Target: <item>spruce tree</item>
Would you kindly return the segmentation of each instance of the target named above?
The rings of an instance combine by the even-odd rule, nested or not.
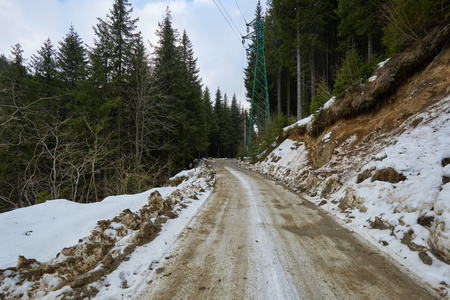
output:
[[[94,28],[96,37],[94,41],[94,48],[91,54],[94,71],[100,71],[104,73],[104,79],[107,83],[116,82],[115,89],[120,89],[123,82],[127,80],[127,76],[132,62],[132,57],[133,47],[139,35],[136,31],[138,18],[132,20],[131,15],[133,9],[127,0],[115,0],[113,6],[105,20],[98,18],[98,23]]]
[[[230,106],[228,102],[228,97],[226,93],[224,93],[223,100],[222,113],[221,118],[222,122],[221,127],[221,140],[223,152],[222,151],[222,156],[225,157],[231,157],[232,140],[233,138],[231,134],[232,134],[232,126],[231,119]]]
[[[196,58],[194,57],[192,44],[185,31],[179,40],[177,31],[172,26],[172,21],[169,9],[167,9],[166,14],[163,21],[158,24],[160,28],[156,31],[159,38],[158,44],[155,48],[154,59],[154,74],[161,97],[160,101],[165,101],[173,108],[167,113],[172,115],[175,122],[175,131],[164,139],[164,143],[169,145],[168,152],[164,156],[172,161],[175,170],[181,169],[188,165],[196,155],[206,149],[207,145],[207,132],[205,126],[205,115],[202,100],[201,84],[198,74],[198,68],[196,64]]]
[[[181,39],[181,62],[185,72],[186,80],[188,83],[186,94],[184,101],[186,110],[188,115],[187,120],[184,125],[185,129],[185,137],[188,141],[188,147],[189,154],[186,158],[186,160],[190,160],[207,148],[207,134],[206,113],[202,99],[201,80],[198,75],[199,71],[197,64],[197,60],[194,56],[193,46],[185,30]]]
[[[39,75],[49,81],[55,79],[56,75],[56,65],[55,56],[56,52],[50,38],[48,38],[37,52],[37,54],[32,55],[31,60],[31,66],[34,71],[35,75]]]
[[[177,87],[173,85],[178,79],[180,70],[181,59],[179,51],[176,45],[178,38],[178,33],[172,26],[172,18],[170,14],[170,11],[167,7],[166,14],[163,21],[158,23],[159,27],[156,33],[159,38],[158,44],[155,48],[154,57],[154,73],[161,91],[164,95],[171,96],[175,94],[175,90]]]
[[[138,20],[131,17],[133,9],[127,0],[115,0],[112,8],[107,15],[105,19],[98,18],[98,23],[94,28],[95,35],[94,46],[91,52],[92,78],[95,84],[101,92],[101,96],[100,101],[111,108],[112,125],[114,129],[116,147],[118,151],[115,161],[126,160],[129,152],[128,133],[130,121],[126,108],[129,102],[130,88],[130,81],[133,59],[133,49],[140,35],[136,30],[136,24]]]
[[[247,51],[247,66],[244,70],[244,83],[246,90],[246,96],[248,101],[252,100],[253,87],[255,67],[256,61],[256,52],[255,45],[256,41],[252,40]],[[263,16],[262,7],[259,0],[258,1],[255,13],[255,18],[262,18]],[[256,21],[253,29],[250,29],[256,32]]]
[[[160,143],[164,145],[164,151],[158,154],[169,164],[168,172],[169,174],[184,167],[184,153],[182,152],[186,147],[186,140],[180,139],[183,121],[186,121],[186,112],[182,111],[183,105],[180,96],[180,92],[184,90],[187,83],[182,81],[183,77],[181,66],[181,58],[180,49],[177,47],[178,35],[177,31],[172,27],[172,18],[168,7],[163,21],[158,23],[159,27],[156,32],[159,39],[158,43],[155,47],[153,59],[153,72],[158,90],[158,101],[166,104],[166,113],[174,122],[175,128],[173,132],[167,132],[161,138]]]
[[[221,131],[223,127],[222,112],[222,97],[220,88],[217,88],[215,95],[212,118],[210,135],[211,147],[211,155],[215,157],[221,157],[221,150],[222,144],[221,135]]]
[[[203,106],[203,108],[205,112],[205,127],[204,129],[206,134],[207,140],[207,145],[204,154],[204,156],[209,157],[210,153],[209,148],[210,150],[212,140],[211,136],[211,132],[213,129],[214,124],[213,123],[213,109],[211,101],[211,97],[208,86],[207,88],[206,86],[202,96]]]
[[[69,28],[69,33],[65,37],[63,41],[59,42],[60,46],[57,56],[57,64],[60,70],[60,78],[67,86],[69,90],[75,89],[80,81],[86,80],[87,72],[87,52],[80,37],[72,25]]]
[[[12,56],[10,65],[11,69],[13,75],[15,80],[19,80],[24,78],[27,74],[27,70],[24,64],[23,52],[24,52],[20,43],[18,43],[12,47],[11,54]]]
[[[242,134],[243,134],[242,130],[240,110],[236,96],[236,94],[234,94],[232,98],[231,106],[230,108],[231,130],[230,136],[231,142],[231,157],[236,157],[238,153],[240,147],[242,143],[243,138]]]
[[[42,97],[50,97],[54,96],[58,93],[56,88],[57,84],[57,72],[56,55],[56,51],[49,37],[37,52],[37,54],[32,54],[30,66],[34,72],[34,76],[36,84],[35,88],[37,92],[36,94],[37,98]]]

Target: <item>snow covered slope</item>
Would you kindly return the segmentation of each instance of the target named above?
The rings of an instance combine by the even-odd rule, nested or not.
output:
[[[18,255],[36,259],[40,261],[46,261],[52,258],[65,247],[69,247],[77,243],[79,239],[87,236],[96,225],[98,220],[111,219],[127,208],[132,211],[136,211],[146,204],[151,191],[150,190],[140,194],[107,197],[102,202],[83,204],[61,199],[48,201],[44,203],[7,212],[0,215],[0,228],[7,228],[0,237],[0,269],[16,266]],[[157,189],[165,196],[171,192],[174,188]]]
[[[446,296],[450,285],[450,112],[450,96],[448,95],[425,109],[412,115],[397,127],[389,131],[377,130],[363,133],[356,127],[357,122],[364,124],[361,119],[332,127],[314,141],[309,137],[295,137],[296,140],[287,139],[269,154],[264,161],[253,164],[244,164],[249,168],[268,175],[307,195],[310,201],[314,202],[336,216],[349,226],[395,257],[403,264],[433,286],[441,295]],[[342,134],[346,130],[350,131],[346,134]]]
[[[190,178],[177,186],[153,189],[140,194],[109,197],[98,203],[80,204],[65,200],[52,200],[45,203],[0,214],[0,227],[2,231],[0,238],[0,299],[47,299],[81,297],[91,298],[97,296],[101,299],[127,293],[133,293],[137,286],[143,282],[148,271],[148,265],[142,265],[143,260],[151,262],[161,259],[176,240],[177,236],[187,225],[203,204],[209,195],[215,182],[214,172],[205,161],[196,171],[181,172],[180,177],[188,174]]]
[[[369,81],[362,83],[358,92],[348,93],[339,99],[332,98],[321,111],[285,128],[283,135],[289,137],[261,161],[255,164],[243,164],[248,168],[264,173],[298,191],[307,198],[332,214],[354,230],[359,232],[433,286],[436,291],[445,298],[449,298],[450,276],[450,67],[450,48],[444,46],[441,52],[436,49],[424,59],[419,52],[401,54],[380,64]]]

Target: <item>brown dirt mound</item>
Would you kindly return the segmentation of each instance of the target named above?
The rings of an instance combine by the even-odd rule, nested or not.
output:
[[[450,158],[446,158],[442,160],[442,167],[444,167],[450,164]]]
[[[397,183],[401,181],[403,181],[407,179],[403,174],[399,173],[394,169],[390,167],[388,167],[388,168],[380,170],[376,170],[374,175],[372,177],[371,182],[377,181],[381,181],[393,183]]]
[[[359,174],[358,174],[356,183],[358,184],[369,178],[371,178],[373,173],[374,169],[369,169],[371,170],[367,170]]]

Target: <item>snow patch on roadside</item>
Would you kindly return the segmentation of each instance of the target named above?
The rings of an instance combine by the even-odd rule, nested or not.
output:
[[[190,200],[184,203],[189,205],[179,212],[178,218],[174,219],[169,219],[163,226],[159,235],[151,242],[137,248],[130,256],[128,261],[122,262],[118,268],[100,281],[90,284],[100,291],[93,299],[117,299],[117,295],[121,295],[122,298],[127,297],[132,299],[134,295],[139,294],[139,290],[147,285],[146,278],[150,277],[169,255],[170,250],[174,248],[176,244],[178,236],[188,225],[201,208],[210,194],[211,188],[207,192],[203,193],[198,200]],[[189,184],[184,186],[189,188]]]
[[[215,175],[205,161],[195,176],[175,187],[157,188],[140,194],[109,197],[99,203],[87,204],[79,204],[64,200],[55,200],[0,215],[0,225],[16,229],[4,232],[1,238],[8,243],[8,248],[2,247],[2,266],[11,266],[6,270],[0,270],[0,298],[28,298],[51,299],[75,296],[93,298],[96,294],[99,299],[117,298],[121,294],[133,294],[135,289],[144,281],[151,267],[159,261],[173,244],[177,236],[186,226],[208,197],[215,182]],[[147,261],[151,264],[143,265],[142,261]],[[60,233],[66,238],[62,240]],[[35,235],[34,239],[26,239]],[[50,260],[44,260],[51,255]]]
[[[181,177],[192,178],[195,174],[195,169],[192,169],[188,170],[184,170],[180,172],[174,176],[170,178],[169,177],[169,181],[171,181],[177,178],[183,178]]]

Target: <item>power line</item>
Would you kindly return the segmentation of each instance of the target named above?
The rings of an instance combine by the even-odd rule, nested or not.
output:
[[[237,2],[237,0],[235,0],[235,2],[240,12],[242,17],[243,17],[245,24],[247,24],[247,22],[244,16],[240,7]]]
[[[233,20],[228,13],[226,9],[222,3],[221,0],[218,0],[220,5],[221,5],[228,17],[231,21],[234,26],[239,34],[242,36],[242,35],[238,28],[234,22]]]
[[[220,8],[217,4],[215,0],[213,0],[213,1],[220,12],[230,27],[234,33],[238,38],[240,40],[241,40],[241,36],[238,35],[235,30],[231,25],[230,23]]]

